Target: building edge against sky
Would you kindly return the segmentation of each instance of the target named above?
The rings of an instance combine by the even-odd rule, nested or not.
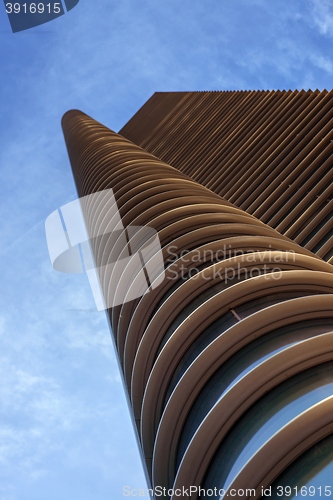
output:
[[[274,93],[164,93],[153,106],[150,100],[121,131],[132,140],[113,132],[79,111],[69,111],[63,118],[64,133],[79,197],[109,188],[113,189],[124,225],[150,226],[159,233],[166,270],[163,284],[142,297],[107,311],[109,317],[148,472],[153,485],[169,488],[193,488],[193,499],[198,497],[194,488],[254,489],[259,499],[262,487],[268,487],[280,478],[288,487],[293,464],[303,463],[293,480],[300,486],[332,462],[333,402],[333,267],[319,257],[329,256],[329,244],[323,243],[325,255],[315,255],[307,245],[302,246],[260,220],[194,180],[197,170],[182,172],[181,163],[186,161],[188,151],[206,166],[200,181],[208,185],[207,176],[213,169],[208,159],[215,160],[215,172],[221,154],[235,155],[238,134],[244,138],[244,159],[250,155],[250,138],[245,133],[247,129],[246,109],[251,109],[252,129],[263,134],[276,115],[265,103],[274,100]],[[291,97],[274,105],[279,111],[279,135],[282,141],[281,119],[284,109],[294,99],[293,116],[296,120],[297,110],[306,100],[320,102],[316,92],[300,99]],[[323,215],[321,232],[314,235],[320,243],[327,233],[328,213],[321,201],[316,214],[311,203],[307,205],[307,216],[314,218]],[[325,190],[317,194],[332,173],[328,168],[326,142],[321,140],[323,149],[320,188],[304,196],[319,198]],[[304,169],[303,184],[295,190],[296,197],[288,206],[297,204],[297,192],[309,186],[311,175],[316,176],[318,161]],[[214,121],[214,131],[205,120],[227,111],[241,120],[236,124],[219,117],[220,126]],[[298,149],[299,159],[317,156],[308,151],[309,138],[303,142],[307,154]],[[272,167],[266,177],[284,175],[276,159],[276,170]],[[270,205],[280,210],[276,204],[279,193],[270,193]],[[138,144],[151,141],[146,151],[132,141],[136,132]],[[237,165],[228,170],[229,178],[238,176]],[[263,149],[254,149],[253,155],[260,159]],[[296,224],[294,213],[287,223]],[[195,104],[198,95],[206,101]],[[229,151],[232,136],[237,140]],[[228,100],[215,106],[218,98]],[[254,126],[259,118],[262,129]],[[201,132],[204,146],[200,145]]]

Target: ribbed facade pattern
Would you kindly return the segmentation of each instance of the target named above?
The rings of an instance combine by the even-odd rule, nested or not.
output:
[[[221,94],[166,94],[146,106],[155,130],[161,124],[167,106],[171,114],[167,119],[170,134],[175,134],[170,153],[171,164],[178,154],[185,173],[169,165],[122,136],[113,132],[79,111],[70,111],[63,117],[63,129],[79,197],[109,188],[113,189],[124,225],[142,225],[154,228],[159,234],[166,269],[163,283],[144,296],[108,311],[109,316],[149,475],[154,486],[173,488],[206,487],[257,489],[255,498],[260,498],[260,488],[270,485],[298,459],[333,433],[333,397],[330,385],[333,381],[333,267],[308,250],[189,177],[188,173],[203,181],[191,169],[192,160],[188,159],[176,116],[173,133],[170,120],[177,104],[185,114],[185,101],[189,114],[204,98],[209,116]],[[274,431],[251,451],[249,447],[256,434],[255,426],[263,419],[273,418]],[[238,93],[234,102],[234,114],[246,97],[253,113],[261,98],[270,101],[269,94]],[[293,415],[281,420],[275,418],[291,401],[295,402]],[[318,95],[285,93],[285,98],[315,101]],[[147,122],[139,130],[140,142],[152,140]],[[273,97],[271,114],[280,107]],[[225,93],[223,99],[233,101],[232,95]],[[207,174],[213,170],[206,161]],[[221,124],[226,125],[219,108]],[[191,499],[199,498],[194,491]]]
[[[333,203],[332,199],[333,185],[333,93],[325,91],[257,91],[238,92],[182,92],[156,93],[122,129],[120,133],[164,161],[190,176],[213,191],[318,255],[325,260],[333,263]]]

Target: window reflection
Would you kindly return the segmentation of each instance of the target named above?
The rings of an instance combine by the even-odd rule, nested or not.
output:
[[[277,352],[282,350],[291,345],[306,339],[333,330],[333,322],[331,318],[325,319],[304,321],[274,330],[259,338],[249,344],[239,351],[220,367],[210,379],[200,393],[190,411],[183,429],[178,449],[177,464],[178,465],[191,439],[202,421],[212,408],[218,401],[239,379],[243,377],[252,369]]]
[[[300,457],[278,477],[271,487],[269,497],[273,500],[281,500],[297,498],[306,496],[316,499],[333,496],[333,434],[332,434],[315,445]]]
[[[258,449],[275,433],[292,419],[315,404],[332,395],[333,387],[333,361],[316,366],[289,379],[272,390],[251,407],[236,424],[226,438],[221,444],[214,457],[207,472],[204,482],[204,488],[228,488],[242,468]]]

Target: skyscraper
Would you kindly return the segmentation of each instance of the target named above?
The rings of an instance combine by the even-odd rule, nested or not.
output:
[[[165,488],[164,497],[219,498],[226,493],[244,498],[259,498],[264,495],[281,497],[279,488],[319,488],[315,479],[333,459],[333,291],[331,194],[332,166],[332,94],[325,92],[192,92],[155,94],[118,134],[110,130],[79,111],[69,111],[63,118],[64,133],[79,197],[112,187],[124,226],[150,226],[159,233],[165,266],[165,277],[160,285],[141,297],[107,310],[128,391],[148,473],[155,488]]]

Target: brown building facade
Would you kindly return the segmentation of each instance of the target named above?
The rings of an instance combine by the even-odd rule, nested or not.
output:
[[[69,111],[63,118],[64,133],[79,197],[109,188],[113,189],[124,226],[149,226],[159,233],[166,273],[162,283],[143,296],[107,311],[115,340],[149,476],[154,488],[166,488],[164,498],[220,498],[225,494],[245,498],[261,498],[265,489],[272,488],[270,498],[281,498],[279,487],[306,487],[312,477],[316,489],[315,477],[333,462],[333,289],[331,196],[332,184],[332,96],[326,92],[204,92],[200,93],[156,93],[118,134],[78,111]]]

